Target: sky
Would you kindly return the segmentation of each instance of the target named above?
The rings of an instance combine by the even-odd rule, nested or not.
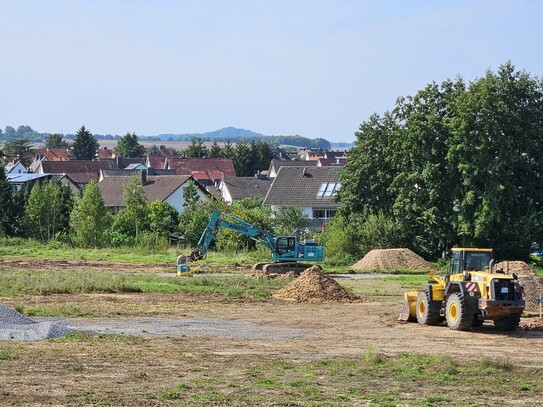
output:
[[[431,0],[425,1],[409,0],[368,1],[362,0],[193,0],[0,0],[0,127],[28,125],[39,132],[75,133],[83,124],[94,134],[120,134],[132,131],[141,136],[168,133],[202,133],[230,126],[247,129],[266,135],[299,135],[311,138],[321,137],[333,142],[353,142],[359,125],[375,113],[381,114],[392,109],[397,97],[412,95],[429,83],[460,77],[469,82],[509,61],[538,78],[543,71],[543,2],[535,0]]]

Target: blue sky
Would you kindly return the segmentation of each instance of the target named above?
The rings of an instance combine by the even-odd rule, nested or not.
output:
[[[74,133],[83,124],[96,134],[124,134],[128,131],[141,135],[205,132],[229,126],[244,128],[268,135],[297,134],[311,138],[322,137],[332,141],[352,141],[360,123],[376,112],[381,113],[392,108],[397,97],[414,94],[428,83],[458,76],[470,81],[509,60],[518,68],[540,77],[542,72],[543,2],[534,0],[458,1],[358,1],[280,0],[268,1],[64,0],[0,0],[0,127],[28,125],[41,132]]]

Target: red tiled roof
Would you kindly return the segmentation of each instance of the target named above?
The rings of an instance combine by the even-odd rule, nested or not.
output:
[[[167,165],[169,169],[175,169],[178,175],[186,175],[190,174],[194,171],[201,171],[220,172],[230,176],[236,176],[236,175],[232,160],[227,158],[168,158]]]
[[[41,149],[32,149],[28,152],[32,155],[32,159],[35,159],[38,155],[43,157],[49,161],[67,161],[69,152],[66,148],[54,148],[50,149],[46,148]]]
[[[113,160],[103,160],[91,161],[83,160],[61,161],[47,161],[41,161],[36,172],[41,173],[63,173],[68,175],[73,181],[80,183],[87,183],[91,181],[98,181],[99,170],[111,170],[116,168]]]

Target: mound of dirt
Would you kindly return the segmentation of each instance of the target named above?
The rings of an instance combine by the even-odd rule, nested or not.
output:
[[[295,277],[295,274],[293,272],[283,273],[274,273],[262,270],[252,270],[247,276],[248,278],[253,279],[268,279],[266,280],[275,279],[284,279],[288,278]]]
[[[537,274],[528,264],[522,261],[504,261],[496,264],[496,269],[503,269],[505,272],[517,274],[521,285],[523,286],[525,294],[526,305],[526,309],[530,309],[532,310],[539,309],[538,299],[539,295],[543,295],[543,278]]]
[[[433,267],[421,257],[409,249],[403,248],[398,249],[374,249],[369,252],[359,261],[350,267],[350,269],[358,271],[383,270],[431,270]]]
[[[272,295],[273,298],[290,301],[303,302],[354,302],[360,298],[347,290],[331,278],[325,275],[318,266],[312,266],[301,273],[300,277],[290,283]]]

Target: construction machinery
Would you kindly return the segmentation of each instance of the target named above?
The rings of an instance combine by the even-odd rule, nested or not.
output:
[[[204,259],[209,247],[218,232],[222,228],[243,234],[271,249],[271,263],[259,263],[253,266],[254,269],[278,273],[291,272],[298,274],[313,264],[300,263],[305,261],[318,262],[324,259],[323,247],[316,244],[314,240],[305,240],[300,244],[296,236],[276,236],[269,232],[234,216],[225,213],[216,209],[212,214],[209,221],[200,238],[195,249],[193,249],[189,256],[178,256],[177,261],[178,272],[186,272],[190,270],[189,262]]]
[[[493,258],[492,249],[462,248],[452,248],[448,275],[438,278],[433,270],[428,273],[432,280],[423,290],[404,293],[404,305],[399,319],[405,321],[417,321],[421,324],[428,325],[437,325],[444,321],[452,330],[467,330],[473,327],[481,326],[485,320],[492,320],[496,329],[507,330],[514,330],[518,327],[525,304],[523,296],[523,290],[516,275],[502,269],[496,269]]]

